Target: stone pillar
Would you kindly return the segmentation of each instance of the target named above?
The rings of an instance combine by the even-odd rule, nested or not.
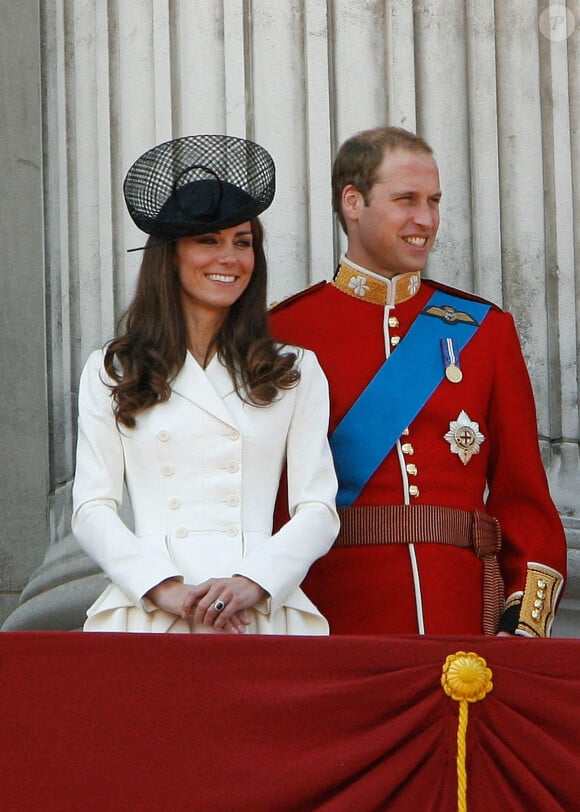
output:
[[[0,118],[2,125],[0,144],[0,185],[2,189],[0,223],[0,381],[0,412],[2,419],[0,438],[0,458],[2,465],[0,488],[0,618],[14,607],[31,571],[42,559],[48,538],[47,499],[49,488],[49,415],[46,383],[47,377],[44,258],[43,253],[43,155],[41,109],[39,3],[31,0],[25,3],[0,0]]]

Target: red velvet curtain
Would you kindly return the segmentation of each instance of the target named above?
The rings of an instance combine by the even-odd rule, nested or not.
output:
[[[362,637],[307,638],[51,633],[1,633],[0,638],[0,795],[3,810],[61,810],[202,810],[206,812],[291,812],[452,811],[457,809],[457,732],[459,704],[444,694],[440,679],[445,657],[458,651],[476,652],[493,672],[493,689],[484,700],[469,705],[467,737],[467,807],[470,812],[580,810],[580,641],[474,638]]]

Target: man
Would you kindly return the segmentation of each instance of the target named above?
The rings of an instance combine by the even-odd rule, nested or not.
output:
[[[338,476],[342,531],[330,553],[313,566],[304,588],[329,620],[332,633],[513,634],[548,636],[565,575],[566,547],[562,525],[550,497],[539,450],[533,394],[512,317],[495,306],[469,294],[420,278],[439,229],[440,182],[432,150],[423,139],[398,128],[382,128],[361,133],[342,144],[333,168],[333,206],[349,241],[332,284],[322,283],[283,302],[271,314],[272,329],[277,339],[314,349],[329,380],[331,396],[331,440]]]

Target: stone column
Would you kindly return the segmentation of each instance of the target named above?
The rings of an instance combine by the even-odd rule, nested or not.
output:
[[[31,0],[25,3],[0,0],[0,118],[2,125],[0,144],[0,186],[2,190],[0,222],[0,410],[2,425],[0,436],[0,459],[2,463],[0,486],[0,617],[5,617],[15,605],[31,571],[42,560],[48,536],[47,499],[49,488],[49,415],[46,383],[47,379],[45,285],[43,247],[43,154],[41,108],[39,3]]]

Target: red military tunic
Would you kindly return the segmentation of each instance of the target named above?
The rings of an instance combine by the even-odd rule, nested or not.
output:
[[[432,505],[486,512],[499,520],[503,546],[498,557],[507,597],[534,599],[535,584],[529,581],[530,563],[536,562],[554,574],[553,605],[558,598],[566,568],[566,544],[561,521],[551,499],[537,441],[536,415],[531,385],[511,315],[493,306],[459,357],[463,378],[458,384],[444,379],[362,490],[354,505]],[[379,633],[482,634],[482,563],[473,550],[434,543],[336,547],[314,564],[304,584],[305,591],[329,620],[332,634]],[[439,285],[409,273],[388,282],[344,260],[334,283],[317,285],[277,306],[271,313],[271,328],[277,340],[314,349],[331,385],[331,433],[408,330]],[[478,451],[464,464],[445,436],[463,411],[483,436]],[[553,606],[542,606],[532,611],[552,613]],[[454,296],[473,297],[453,289]]]

